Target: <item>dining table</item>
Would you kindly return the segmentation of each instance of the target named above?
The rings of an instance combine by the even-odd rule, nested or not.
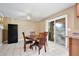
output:
[[[26,36],[31,39],[29,40],[33,42],[30,44],[30,48],[33,49],[33,46],[35,46],[35,50],[37,45],[38,47],[39,42],[39,38],[38,40],[39,36],[40,35],[32,35],[34,36],[30,35]]]
[[[36,40],[38,42],[39,42],[39,38],[38,40],[39,36],[40,35],[32,35],[34,36],[30,35],[27,35],[28,39],[29,37],[31,41],[33,41],[34,44]]]

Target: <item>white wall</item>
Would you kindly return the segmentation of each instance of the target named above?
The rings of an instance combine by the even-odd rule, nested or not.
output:
[[[25,32],[25,35],[29,35],[31,31],[32,32],[33,31],[38,32],[38,26],[39,28],[38,23],[38,22],[29,21],[25,20],[21,20],[13,19],[8,19],[7,22],[8,20],[8,24],[17,24],[18,26],[18,39],[23,39],[22,32]]]

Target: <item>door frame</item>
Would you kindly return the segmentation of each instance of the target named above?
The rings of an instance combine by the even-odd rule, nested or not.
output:
[[[65,44],[65,48],[68,48],[68,40],[67,35],[68,37],[68,33],[67,28],[68,30],[67,24],[68,26],[67,19],[67,14],[60,16],[53,18],[55,19],[46,20],[46,31],[50,30],[49,29],[49,23],[53,21],[54,21],[54,25],[55,24],[56,19],[57,20],[60,20],[61,18],[65,18],[65,23],[66,33],[66,37],[65,35],[66,39]],[[55,34],[54,36],[54,46],[56,43]],[[55,26],[54,26],[54,30],[55,30]],[[55,31],[53,32],[55,33]]]

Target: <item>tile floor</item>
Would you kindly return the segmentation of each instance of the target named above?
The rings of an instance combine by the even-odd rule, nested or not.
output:
[[[68,50],[62,46],[61,46],[57,44],[54,45],[54,43],[49,41],[48,40],[47,51],[45,54],[44,49],[41,49],[41,51],[40,55],[38,53],[38,48],[36,51],[33,47],[33,50],[29,49],[29,45],[27,45],[27,50],[28,51],[24,52],[23,47],[23,41],[20,41],[20,42],[12,44],[5,44],[1,46],[0,47],[0,56],[63,56],[68,56]]]

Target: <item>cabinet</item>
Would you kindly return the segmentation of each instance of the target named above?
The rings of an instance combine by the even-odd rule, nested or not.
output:
[[[77,2],[76,7],[77,12],[75,13],[77,13],[77,17],[79,17],[79,2],[78,4]]]
[[[4,44],[8,42],[8,30],[7,29],[3,29],[2,33],[3,31],[3,40],[2,41]]]
[[[3,29],[3,41],[1,42],[6,43],[10,43],[8,44],[13,43],[17,43],[18,41],[18,25],[16,24],[8,24],[7,29]]]
[[[8,19],[9,18],[5,17],[3,19],[3,28],[4,26],[2,33],[3,31],[2,35],[3,33],[2,37],[2,41],[4,44],[8,42]]]
[[[79,39],[78,38],[74,38],[70,37],[69,40],[69,55],[72,56],[79,56]]]

